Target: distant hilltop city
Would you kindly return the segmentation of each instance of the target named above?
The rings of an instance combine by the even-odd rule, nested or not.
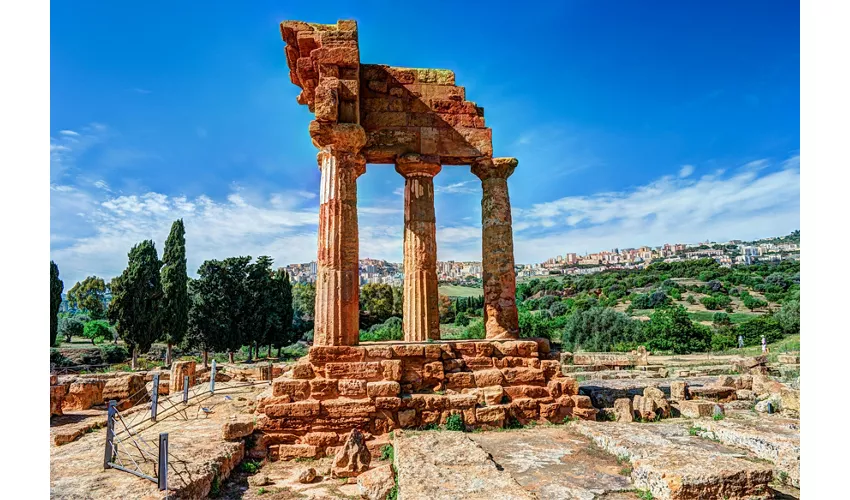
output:
[[[590,274],[613,269],[641,269],[654,262],[674,262],[712,257],[722,266],[745,265],[761,262],[776,262],[789,259],[799,260],[800,234],[798,230],[784,237],[768,238],[752,241],[732,240],[725,242],[713,242],[709,241],[693,244],[669,243],[659,246],[605,250],[587,254],[566,253],[535,264],[519,264],[515,265],[517,278],[556,275],[573,275]],[[437,261],[438,280],[442,283],[469,286],[479,286],[482,278],[482,263],[477,261]],[[374,259],[362,259],[359,266],[361,284],[387,284],[398,287],[403,281],[403,264]],[[302,283],[312,283],[316,281],[317,263],[313,262],[287,265],[285,269],[294,281]]]

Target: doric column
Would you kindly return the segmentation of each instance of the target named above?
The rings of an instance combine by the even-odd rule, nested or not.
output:
[[[359,341],[359,249],[357,207],[357,178],[365,172],[365,159],[362,155],[340,150],[333,146],[326,146],[319,151],[318,160],[321,176],[318,240],[318,254],[315,309],[314,346],[346,346],[357,345]]]
[[[440,338],[436,265],[436,225],[434,203],[434,189],[433,178],[441,169],[439,157],[426,155],[408,154],[397,158],[396,170],[405,177],[404,214],[404,257],[403,328],[405,341],[423,341]]]
[[[486,158],[472,164],[472,173],[481,179],[483,192],[482,199],[482,249],[483,283],[485,301],[484,318],[487,339],[496,339],[519,338],[518,314],[516,303],[516,282],[514,264],[511,210],[508,191],[507,179],[513,172],[518,163],[516,158]]]

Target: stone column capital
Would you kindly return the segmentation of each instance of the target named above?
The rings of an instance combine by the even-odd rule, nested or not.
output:
[[[366,172],[366,163],[365,156],[361,154],[340,150],[334,145],[323,147],[317,154],[317,161],[319,170],[321,171],[326,162],[334,162],[340,169],[353,169],[357,177]]]
[[[337,150],[352,153],[358,153],[366,143],[366,133],[362,126],[355,123],[332,123],[313,120],[309,126],[309,132],[313,142],[314,146],[320,149],[331,146]]]
[[[406,178],[417,177],[427,177],[431,178],[437,175],[442,169],[439,156],[433,155],[425,155],[410,153],[401,155],[396,158],[396,171]]]
[[[510,157],[501,157],[499,158],[482,158],[477,160],[472,163],[471,168],[472,173],[478,177],[483,181],[492,178],[498,178],[507,179],[514,171],[518,164],[518,159]]]

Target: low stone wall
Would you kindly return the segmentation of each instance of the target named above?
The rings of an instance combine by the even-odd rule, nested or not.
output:
[[[67,389],[65,385],[60,385],[58,382],[58,377],[55,375],[50,375],[50,416],[62,416],[62,406]]]
[[[604,352],[589,352],[563,353],[561,357],[563,363],[568,364],[584,366],[619,367],[648,366],[648,355],[646,350],[642,345],[639,348],[628,353]]]
[[[559,360],[550,358],[548,339],[516,341],[444,341],[429,343],[371,344],[354,347],[314,347],[285,375],[275,379],[271,388],[257,402],[259,439],[258,448],[267,448],[272,457],[313,457],[332,452],[351,429],[358,428],[373,435],[381,435],[400,428],[414,428],[443,423],[452,415],[460,415],[466,425],[472,427],[502,427],[514,420],[523,424],[533,421],[561,422],[568,416],[595,420],[597,411],[592,406],[588,397],[578,395],[578,382],[561,374]]]
[[[62,405],[63,411],[78,410],[86,410],[95,405],[99,405],[103,403],[103,390],[106,384],[103,380],[83,380],[70,384]]]

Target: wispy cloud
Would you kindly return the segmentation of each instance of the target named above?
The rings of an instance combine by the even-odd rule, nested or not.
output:
[[[679,176],[680,178],[684,178],[688,177],[694,172],[694,168],[693,165],[686,165],[682,166],[679,172]]]
[[[71,136],[75,137],[81,135],[77,132],[72,130],[60,130],[58,134],[66,136]]]
[[[480,183],[475,181],[469,180],[471,181],[464,181],[442,186],[437,184],[435,187],[435,193],[456,194],[468,194],[481,193]]]
[[[133,88],[132,90],[137,93],[142,94],[148,94],[152,93],[152,91],[147,89],[141,88]]]
[[[697,180],[666,177],[628,191],[569,197],[514,210],[515,220],[514,226],[518,261],[533,262],[562,253],[646,244],[655,245],[667,242],[692,242],[705,239],[743,238],[781,234],[799,227],[799,156],[780,163],[779,170],[760,176],[752,167],[752,162],[733,170],[729,176],[705,176]],[[769,166],[769,160],[759,160],[758,165]]]

